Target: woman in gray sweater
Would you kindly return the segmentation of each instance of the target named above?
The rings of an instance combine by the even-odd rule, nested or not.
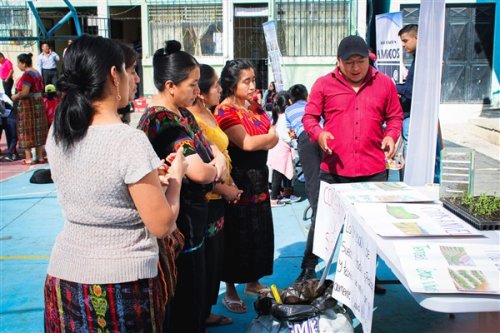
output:
[[[164,303],[162,287],[158,275],[158,247],[156,239],[166,236],[176,228],[176,220],[179,210],[179,197],[181,182],[188,165],[180,149],[175,157],[169,155],[170,169],[166,167],[157,156],[144,133],[121,122],[117,109],[128,103],[129,87],[122,51],[114,41],[100,37],[83,36],[76,40],[66,51],[62,78],[58,83],[63,94],[46,146],[53,177],[65,220],[63,229],[57,238],[51,255],[45,287],[45,332],[55,332],[64,327],[76,331],[162,332]]]

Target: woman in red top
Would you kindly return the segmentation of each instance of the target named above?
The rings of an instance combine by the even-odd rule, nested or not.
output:
[[[230,142],[228,150],[232,163],[231,175],[235,184],[243,191],[238,202],[226,208],[225,219],[225,235],[224,264],[222,280],[226,282],[227,291],[223,303],[229,311],[241,313],[248,310],[236,292],[234,283],[246,283],[245,293],[255,295],[269,290],[258,282],[261,277],[272,274],[273,270],[274,241],[273,224],[268,188],[267,151],[278,143],[278,138],[268,116],[261,106],[252,99],[255,89],[255,73],[251,64],[244,60],[235,59],[227,62],[221,73],[220,83],[222,88],[222,103],[216,108],[215,113],[218,124],[228,137]]]
[[[19,149],[25,149],[25,159],[22,164],[27,164],[46,163],[43,154],[43,149],[47,138],[48,130],[48,125],[47,116],[43,102],[43,96],[44,86],[43,79],[40,73],[32,67],[32,53],[27,54],[23,53],[18,56],[18,68],[24,72],[16,85],[16,94],[12,96],[12,101],[18,101],[17,112],[17,128]],[[36,148],[36,153],[38,160],[33,159],[31,153],[31,148]]]

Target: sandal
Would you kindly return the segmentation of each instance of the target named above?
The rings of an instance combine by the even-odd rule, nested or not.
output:
[[[222,300],[222,304],[226,307],[228,311],[235,313],[243,313],[247,312],[247,309],[245,305],[241,299],[237,300],[228,299],[226,295]]]
[[[230,318],[222,315],[218,315],[211,313],[205,322],[206,326],[210,327],[211,326],[219,326],[228,325],[233,323],[233,320]]]
[[[33,165],[37,164],[37,161],[35,160],[29,160],[23,159],[22,162],[23,165]]]

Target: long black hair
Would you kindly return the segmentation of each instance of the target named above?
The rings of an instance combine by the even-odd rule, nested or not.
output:
[[[137,60],[137,54],[135,50],[131,47],[122,41],[115,41],[120,47],[123,53],[124,58],[125,66],[126,69],[131,68]]]
[[[161,92],[165,89],[165,83],[170,80],[176,85],[187,79],[190,73],[194,68],[199,66],[199,64],[195,58],[187,52],[181,51],[181,43],[175,40],[168,40],[164,48],[158,49],[153,56],[153,70],[155,87]]]
[[[284,113],[286,108],[289,104],[289,101],[290,97],[287,91],[281,91],[274,96],[272,104],[272,121],[273,119],[272,125],[276,125],[279,115],[280,114]]]
[[[215,80],[216,73],[213,67],[210,66],[205,64],[201,64],[200,67],[200,80],[198,81],[198,85],[201,93],[203,94],[207,94],[212,86],[214,84]]]
[[[17,60],[21,63],[25,64],[27,67],[31,67],[32,65],[32,58],[33,54],[31,53],[22,53],[18,55]]]
[[[241,59],[235,59],[227,61],[221,73],[220,81],[221,89],[222,87],[221,101],[228,97],[233,95],[238,82],[242,71],[248,69],[253,69],[252,65],[249,61]]]
[[[68,149],[84,137],[90,125],[95,111],[92,107],[92,102],[105,98],[106,84],[112,67],[115,66],[118,72],[122,72],[124,61],[123,53],[117,43],[109,39],[98,36],[83,35],[77,39],[66,52],[62,75],[57,83],[58,89],[64,93],[55,113],[54,128],[54,136],[57,144],[61,143],[64,149]]]

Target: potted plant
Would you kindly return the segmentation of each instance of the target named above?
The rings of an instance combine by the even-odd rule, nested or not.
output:
[[[469,195],[462,197],[441,198],[444,207],[451,211],[464,220],[478,229],[483,230],[493,230],[500,229],[500,197],[495,195],[480,194],[482,195],[476,196]]]

